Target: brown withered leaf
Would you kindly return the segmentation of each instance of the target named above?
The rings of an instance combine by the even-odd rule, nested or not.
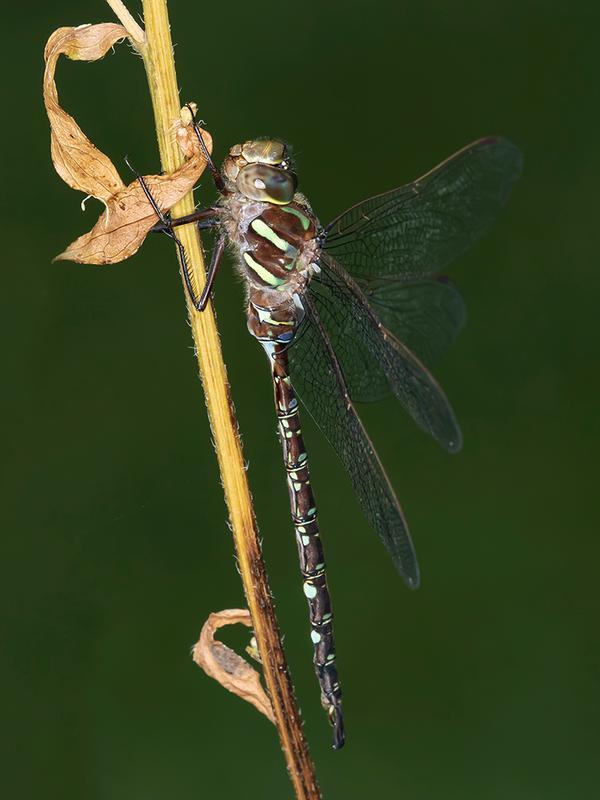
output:
[[[149,231],[158,220],[138,180],[118,191],[106,201],[106,207],[91,231],[79,237],[62,253],[53,260],[71,260],[79,263],[94,264],[107,264],[116,263],[134,254],[140,247]],[[155,175],[145,176],[145,181],[155,201],[162,211],[167,211],[189,191],[193,188],[204,166],[204,162],[199,157],[188,161],[176,172],[166,175]],[[205,141],[210,141],[210,137],[204,133]]]
[[[68,185],[102,201],[106,207],[92,230],[80,237],[55,259],[92,264],[116,263],[134,254],[156,221],[156,216],[137,178],[126,187],[111,160],[90,141],[71,116],[64,111],[59,104],[54,76],[59,55],[65,55],[71,59],[92,61],[103,57],[113,45],[127,37],[125,29],[120,25],[107,23],[59,29],[52,34],[45,48],[44,100],[51,126],[51,150],[53,162],[58,173]],[[167,211],[194,187],[206,165],[191,124],[191,114],[174,121],[173,135],[188,159],[177,171],[168,175],[145,176],[146,182],[161,211]],[[212,150],[212,140],[209,134],[203,131],[204,140],[208,150]]]
[[[199,640],[193,648],[193,659],[208,675],[216,680],[225,688],[253,705],[275,725],[275,719],[270,701],[260,682],[260,675],[248,662],[221,642],[214,639],[215,631],[224,626],[241,623],[248,627],[252,625],[249,612],[245,609],[230,609],[210,614],[202,629]]]
[[[54,77],[58,58],[63,55],[76,60],[93,61],[102,58],[113,45],[127,37],[125,29],[117,24],[108,23],[104,24],[60,28],[51,35],[46,45],[44,56],[46,64],[44,75],[43,95],[51,127],[51,154],[54,165],[59,175],[69,186],[106,201],[124,186],[119,174],[109,158],[94,146],[72,117],[60,107]]]

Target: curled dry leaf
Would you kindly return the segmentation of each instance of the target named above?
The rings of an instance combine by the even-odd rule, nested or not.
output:
[[[193,648],[193,659],[208,675],[216,680],[225,688],[253,705],[275,724],[275,719],[270,701],[260,682],[260,675],[248,662],[221,642],[213,638],[218,629],[224,626],[241,623],[251,628],[251,617],[246,609],[230,609],[211,614],[202,629],[199,640]]]
[[[68,185],[102,201],[106,207],[92,230],[77,239],[57,258],[92,264],[116,263],[134,254],[156,221],[156,216],[137,178],[126,187],[111,160],[92,143],[75,122],[60,106],[54,76],[59,55],[65,55],[71,59],[92,61],[102,58],[113,45],[127,37],[125,29],[117,24],[108,23],[59,29],[50,36],[45,49],[44,100],[51,127],[51,156],[58,173]],[[188,116],[185,120],[174,120],[174,134],[188,160],[176,171],[168,175],[145,175],[146,182],[161,211],[167,211],[194,187],[206,165]],[[208,133],[202,132],[208,150],[212,150],[212,139]]]
[[[125,29],[117,24],[83,25],[77,28],[67,27],[58,29],[50,36],[45,49],[44,100],[51,127],[51,154],[54,165],[59,175],[69,186],[106,201],[124,186],[119,174],[109,158],[94,146],[72,117],[60,107],[54,77],[58,58],[62,54],[72,59],[92,61],[102,58],[113,45],[127,37]]]
[[[57,256],[54,260],[68,260],[90,264],[105,264],[116,263],[134,254],[140,247],[149,231],[157,221],[157,217],[138,180],[136,178],[132,183],[118,191],[106,201],[106,207],[91,231],[79,237],[62,253]],[[204,162],[198,157],[188,161],[176,172],[166,175],[156,175],[144,176],[146,184],[159,208],[165,212],[193,188],[204,166]]]

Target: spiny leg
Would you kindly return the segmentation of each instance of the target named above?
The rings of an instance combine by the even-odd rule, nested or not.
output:
[[[217,240],[212,252],[209,267],[206,273],[206,280],[201,293],[200,297],[196,303],[193,299],[195,308],[199,311],[203,311],[209,300],[212,292],[222,259],[226,240],[225,234],[221,234]]]
[[[196,222],[199,230],[211,229],[218,225],[219,209],[212,207],[207,208],[197,208],[189,214],[174,218],[170,216],[164,216],[165,222],[161,221],[154,225],[151,231],[165,233],[167,228],[170,229],[183,225]]]
[[[209,300],[219,268],[225,245],[225,234],[221,235],[218,239],[212,254],[209,268],[206,274],[206,281],[201,293],[200,298],[196,298],[189,270],[185,248],[183,244],[172,229],[175,225],[179,225],[198,220],[198,214],[207,215],[214,209],[204,209],[173,221],[163,214],[151,193],[144,178],[131,164],[127,156],[125,161],[130,170],[135,174],[150,204],[159,220],[156,230],[164,233],[173,240],[176,246],[186,289],[194,307],[199,311],[203,311]],[[213,227],[215,223],[207,224],[203,227]]]
[[[212,176],[216,189],[221,194],[225,194],[225,182],[220,172],[214,163],[206,145],[200,129],[200,124],[204,124],[202,120],[197,122],[194,110],[191,104],[187,102],[186,107],[191,114],[194,131],[199,142],[202,152]]]

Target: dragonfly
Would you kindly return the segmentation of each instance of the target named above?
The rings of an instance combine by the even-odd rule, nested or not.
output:
[[[195,129],[219,196],[215,204],[174,220],[162,214],[139,175],[139,179],[158,218],[155,230],[168,234],[176,243],[185,284],[194,307],[201,312],[209,301],[224,252],[228,245],[245,286],[248,329],[268,356],[303,587],[308,604],[314,665],[323,704],[333,729],[333,749],[342,748],[345,736],[341,689],[336,662],[332,607],[316,504],[300,419],[299,398],[336,452],[349,475],[358,502],[408,587],[415,590],[420,584],[419,568],[405,515],[357,411],[357,404],[379,400],[392,393],[415,423],[452,454],[461,449],[462,436],[452,408],[428,367],[452,342],[465,321],[464,303],[454,284],[439,274],[448,264],[467,250],[497,217],[521,171],[522,157],[517,147],[505,138],[488,136],[465,147],[415,181],[356,203],[323,227],[300,191],[289,145],[267,137],[232,146],[220,170],[214,164],[194,120]],[[196,295],[183,248],[174,228],[192,222],[217,233],[202,293]]]

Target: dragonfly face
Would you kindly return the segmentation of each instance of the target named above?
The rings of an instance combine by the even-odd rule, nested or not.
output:
[[[296,174],[290,168],[290,159],[285,143],[277,140],[261,139],[248,141],[241,145],[236,145],[230,149],[229,155],[223,166],[223,173],[228,191],[237,192],[250,200],[265,202],[277,205],[286,205],[292,202],[297,186]]]

